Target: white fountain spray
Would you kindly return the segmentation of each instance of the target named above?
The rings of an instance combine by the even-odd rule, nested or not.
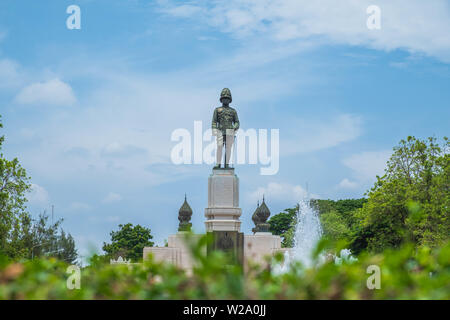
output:
[[[295,230],[293,247],[291,256],[293,260],[300,261],[304,266],[309,267],[312,265],[312,253],[321,237],[323,232],[321,227],[319,215],[316,209],[311,206],[309,197],[306,197],[299,202],[298,206],[297,218]]]
[[[274,268],[274,272],[278,274],[287,272],[292,262],[297,261],[301,262],[306,267],[311,267],[313,261],[312,254],[318,242],[321,238],[323,233],[318,212],[311,205],[309,196],[306,196],[299,201],[293,242],[293,248],[289,251],[285,252],[283,265],[279,265]]]

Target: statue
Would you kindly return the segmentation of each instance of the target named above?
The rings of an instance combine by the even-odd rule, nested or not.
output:
[[[212,121],[212,127],[213,135],[217,137],[217,145],[216,166],[213,168],[218,170],[221,166],[222,158],[222,150],[225,145],[225,159],[224,168],[228,168],[233,143],[234,143],[235,132],[238,130],[240,125],[237,113],[235,109],[229,106],[232,100],[231,92],[228,88],[224,88],[221,93],[220,100],[223,106],[215,108]]]

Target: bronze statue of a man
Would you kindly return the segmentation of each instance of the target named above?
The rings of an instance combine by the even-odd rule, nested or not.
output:
[[[222,155],[222,150],[225,144],[225,161],[224,168],[228,168],[235,133],[239,128],[240,124],[236,110],[229,105],[232,100],[231,92],[228,88],[224,88],[221,93],[220,100],[222,106],[215,108],[212,121],[212,129],[213,133],[217,138],[217,146],[216,165],[213,169],[217,169],[221,167]]]

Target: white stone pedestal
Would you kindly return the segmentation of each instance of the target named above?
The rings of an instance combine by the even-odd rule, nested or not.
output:
[[[205,214],[206,220],[205,224],[207,232],[220,231],[240,231],[241,222],[238,220],[243,211],[239,207],[239,182],[238,178],[235,174],[233,169],[213,169],[213,172],[208,179],[208,206],[205,210]]]
[[[266,258],[274,255],[278,252],[283,252],[287,249],[281,247],[281,237],[268,232],[258,232],[252,235],[244,235],[244,252],[245,266],[247,267],[248,263],[250,262],[265,266],[267,263]]]
[[[179,232],[176,234],[168,236],[168,247],[144,247],[143,252],[143,257],[144,261],[148,259],[148,255],[152,254],[155,261],[160,262],[167,262],[186,270],[189,274],[194,266],[194,262],[191,255],[191,252],[188,246],[186,235],[184,232]],[[201,235],[191,235],[189,240],[194,242],[198,241]],[[206,254],[206,251],[203,253]]]

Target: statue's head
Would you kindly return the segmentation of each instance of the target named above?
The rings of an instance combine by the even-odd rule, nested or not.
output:
[[[227,105],[232,102],[232,97],[230,89],[226,88],[224,88],[221,93],[220,98],[220,102],[221,102],[226,105]]]

